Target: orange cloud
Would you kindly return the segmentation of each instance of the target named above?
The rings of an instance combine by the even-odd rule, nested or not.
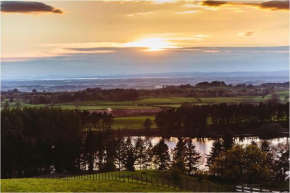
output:
[[[18,13],[31,14],[46,13],[63,14],[64,12],[64,11],[58,8],[55,8],[49,5],[39,2],[31,2],[13,1],[5,1],[1,2],[1,12],[8,13]]]
[[[220,1],[206,0],[208,1],[203,1],[201,4],[204,6],[216,7],[225,6],[249,6],[256,7],[261,9],[272,10],[272,11],[279,10],[289,10],[289,1],[271,1],[259,3],[238,3],[226,1]]]

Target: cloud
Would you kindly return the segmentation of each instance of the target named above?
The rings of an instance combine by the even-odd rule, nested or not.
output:
[[[40,59],[46,59],[64,56],[70,56],[80,54],[106,54],[115,52],[116,51],[112,49],[108,50],[110,49],[53,49],[53,50],[42,52],[44,51],[34,51],[30,53],[9,54],[2,54],[1,56],[1,60],[4,62],[9,62],[24,61],[28,61]]]
[[[256,31],[247,31],[249,32],[244,32],[238,33],[238,36],[244,36],[242,37],[252,36],[258,32]]]
[[[264,2],[260,4],[260,8],[263,9],[278,10],[289,10],[289,1],[270,1],[268,2]]]
[[[204,1],[203,0],[202,5],[207,6],[219,7],[218,6],[229,4],[227,2],[223,1],[214,1],[210,0],[208,1]]]
[[[289,10],[289,1],[271,1],[259,3],[238,3],[227,1],[218,1],[208,0],[202,2],[201,5],[206,6],[212,7],[229,6],[247,6],[256,7],[262,9],[275,11],[276,10]]]
[[[30,14],[45,13],[49,13],[60,14],[64,13],[64,11],[58,8],[55,8],[49,5],[39,2],[35,2],[11,1],[4,1],[2,2],[1,3],[1,12],[8,13],[19,13]]]

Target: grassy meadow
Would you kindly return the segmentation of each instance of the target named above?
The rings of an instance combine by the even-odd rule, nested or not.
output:
[[[15,179],[1,180],[1,191],[4,192],[164,192],[175,191],[169,188],[150,185],[133,183],[128,182],[100,180],[95,181],[95,180],[70,181],[58,179],[44,179],[28,178],[26,179]]]
[[[135,172],[125,171],[117,172],[115,176],[114,172],[99,174],[78,176],[75,180],[56,179],[34,178],[12,179],[7,179],[1,180],[1,191],[6,192],[71,192],[162,192],[185,191],[187,187],[191,191],[201,192],[201,183],[202,181],[203,191],[209,191],[209,187],[211,191],[232,191],[233,186],[211,182],[205,179],[201,181],[196,177],[190,177],[185,175],[181,175],[182,182],[183,182],[180,190],[180,183],[176,183],[175,188],[170,172],[153,170],[140,170]],[[112,180],[112,177],[116,176],[118,180]],[[111,176],[109,181],[107,176]],[[147,185],[146,182],[146,174],[147,176]],[[103,180],[101,180],[103,174]],[[127,180],[129,175],[129,181]],[[187,186],[185,185],[187,180]],[[169,182],[169,188],[167,187]],[[162,183],[162,178],[163,180],[163,186]]]
[[[200,177],[192,177],[181,174],[180,177],[182,184],[179,182],[175,182],[175,190],[174,187],[174,182],[171,174],[169,171],[149,170],[138,170],[134,172],[130,171],[112,172],[87,175],[70,176],[70,181],[66,178],[59,179],[37,178],[4,179],[1,180],[1,191],[4,192],[176,192],[185,191],[187,190],[193,192],[233,192],[234,186],[210,180],[206,176]],[[280,190],[281,188],[285,189],[289,189],[289,184],[287,182],[273,186],[268,186],[267,189]],[[147,185],[146,182],[146,175],[147,177]]]

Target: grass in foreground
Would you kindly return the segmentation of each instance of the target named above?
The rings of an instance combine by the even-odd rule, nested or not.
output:
[[[174,188],[172,177],[168,171],[148,170],[139,170],[134,172],[127,171],[102,173],[102,174],[83,175],[79,176],[71,177],[71,180],[59,179],[24,178],[22,179],[7,179],[1,180],[1,191],[4,192],[173,192],[181,192],[180,183],[176,183]],[[189,192],[233,192],[235,186],[213,181],[209,181],[206,176],[200,178],[196,177],[190,177],[185,175],[181,175],[182,183],[182,191],[186,191],[187,187]],[[280,188],[289,189],[289,184],[286,182],[281,184],[274,183],[276,188],[273,189],[280,190]],[[270,189],[274,186],[270,185],[264,189]],[[147,185],[145,181],[147,175]],[[168,181],[170,185],[168,189]],[[255,187],[259,188],[259,184]],[[163,179],[164,185],[162,182]]]
[[[119,181],[123,181],[132,183],[132,181],[135,183],[141,183],[146,184],[146,178],[147,180],[147,185],[155,186],[160,187],[158,186],[163,186],[168,188],[168,185],[172,189],[178,192],[187,190],[191,192],[232,192],[234,187],[230,185],[220,183],[212,182],[204,178],[191,177],[186,175],[181,175],[182,180],[174,183],[172,176],[169,171],[151,170],[138,170],[134,172],[130,171],[113,172],[103,173],[91,175],[85,175],[76,177],[76,179],[115,179],[115,178]]]
[[[174,189],[165,187],[134,183],[117,181],[94,180],[72,181],[67,181],[59,179],[44,179],[29,178],[25,179],[9,179],[1,180],[1,191],[4,192],[165,192],[174,191]]]

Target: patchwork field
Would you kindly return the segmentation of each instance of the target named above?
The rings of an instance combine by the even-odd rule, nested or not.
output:
[[[200,98],[200,102],[195,98],[178,97],[156,98],[151,98],[143,99],[136,101],[83,101],[76,103],[72,102],[68,103],[63,103],[50,105],[44,104],[28,104],[21,102],[21,107],[36,107],[49,106],[58,107],[66,109],[94,110],[105,110],[109,108],[113,110],[122,109],[133,109],[161,107],[179,107],[182,103],[187,102],[194,103],[197,105],[202,105],[220,103],[229,103],[252,102],[263,102],[270,98],[271,94],[264,97],[258,96],[227,97],[220,97]],[[281,92],[276,92],[280,97],[281,100],[284,101],[285,97],[289,95],[289,91],[285,91]],[[15,107],[15,102],[10,103],[10,107]],[[2,101],[2,106],[4,105],[4,101]]]
[[[195,98],[177,97],[157,98],[153,98],[143,99],[136,101],[83,101],[76,103],[73,102],[69,103],[64,103],[51,105],[43,104],[27,104],[20,101],[21,107],[59,107],[63,109],[76,109],[83,110],[94,111],[106,110],[116,112],[116,116],[114,126],[113,124],[113,129],[139,129],[143,128],[143,124],[146,118],[150,118],[154,123],[154,116],[151,116],[162,110],[161,108],[180,107],[181,103],[188,102],[193,103],[196,105],[203,105],[224,103],[238,103],[245,102],[256,103],[263,102],[270,98],[271,94],[264,97],[258,96],[227,97],[221,97],[201,98],[198,100]],[[276,93],[280,96],[281,101],[285,101],[285,97],[289,96],[289,91],[284,91]],[[9,103],[10,107],[15,107],[15,102],[11,102],[13,103]],[[155,123],[151,128],[156,128]],[[140,113],[134,111],[140,109]],[[2,101],[2,106],[3,106],[5,101]],[[124,112],[120,112],[120,110],[124,110]],[[149,111],[146,114],[146,109]],[[151,109],[154,109],[151,114]],[[130,112],[128,111],[133,110]]]

